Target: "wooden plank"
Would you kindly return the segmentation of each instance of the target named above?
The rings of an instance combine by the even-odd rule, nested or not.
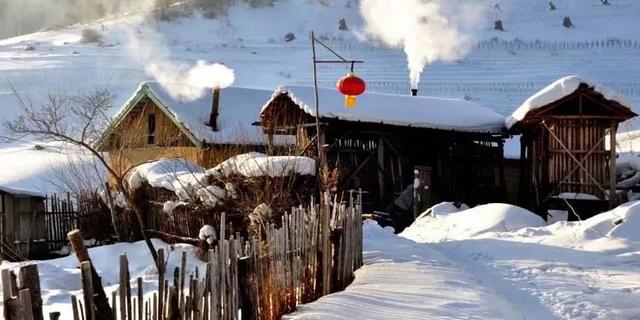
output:
[[[610,204],[611,208],[615,207],[617,203],[616,194],[616,142],[617,124],[612,121],[610,129],[610,145],[609,168],[609,194]]]
[[[93,288],[92,279],[91,264],[88,260],[80,263],[81,267],[82,284],[83,292],[83,298],[85,309],[86,320],[91,320],[95,319],[94,291]]]

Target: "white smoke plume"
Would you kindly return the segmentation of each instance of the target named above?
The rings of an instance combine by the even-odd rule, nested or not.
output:
[[[144,66],[146,74],[152,77],[162,85],[173,98],[185,101],[192,101],[202,97],[206,92],[208,88],[223,88],[231,86],[235,80],[234,70],[224,65],[217,63],[210,63],[200,59],[195,65],[177,61],[172,59],[169,48],[161,35],[154,31],[152,25],[146,25],[144,29],[135,30],[129,30],[129,41],[131,54]]]
[[[436,61],[453,61],[464,57],[471,48],[471,44],[475,33],[479,30],[483,20],[484,12],[484,5],[478,4],[483,1],[453,0],[361,0],[360,11],[365,23],[365,35],[373,39],[378,40],[395,47],[403,48],[407,56],[408,66],[412,88],[418,88],[422,71],[427,65]]]

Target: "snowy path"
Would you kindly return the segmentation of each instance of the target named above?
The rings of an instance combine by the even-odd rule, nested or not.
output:
[[[501,292],[495,290],[486,277],[479,277],[428,246],[395,236],[387,229],[381,229],[373,224],[366,224],[365,229],[365,266],[357,271],[357,277],[353,284],[344,291],[324,297],[313,303],[301,306],[298,312],[286,317],[286,319],[526,319],[521,311],[523,304],[532,302],[526,299],[515,299],[519,304],[513,304],[513,296],[501,295],[509,292],[501,290],[508,286],[500,286]],[[540,315],[545,311],[532,305],[527,311]],[[534,319],[554,319],[538,317]]]
[[[447,257],[477,271],[476,275],[482,279],[483,283],[490,283],[505,296],[511,296],[511,302],[522,301],[523,314],[536,315],[535,319],[637,319],[640,312],[639,300],[640,296],[640,266],[639,253],[624,254],[581,251],[542,245],[492,239],[474,239],[465,241],[436,244],[440,252],[447,252]],[[526,310],[531,305],[544,305],[547,317],[541,316],[540,309]]]

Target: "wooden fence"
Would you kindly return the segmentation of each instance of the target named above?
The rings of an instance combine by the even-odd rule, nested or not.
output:
[[[89,193],[72,198],[70,194],[62,197],[56,194],[44,198],[44,211],[40,213],[44,216],[46,241],[49,251],[59,250],[64,246],[68,244],[67,236],[67,232],[78,228],[86,238],[101,240],[111,239],[113,232],[112,224],[108,210],[96,193]],[[98,224],[101,228],[95,228]]]
[[[183,252],[181,266],[175,268],[171,278],[171,270],[167,270],[165,265],[160,267],[155,292],[144,292],[141,278],[131,281],[128,267],[129,261],[125,255],[120,256],[120,284],[118,289],[111,294],[106,310],[100,310],[99,292],[94,292],[96,285],[91,282],[91,262],[82,259],[82,273],[83,295],[71,297],[73,313],[60,318],[78,320],[111,319],[146,320],[183,319],[214,320],[261,319],[266,320],[279,319],[285,314],[295,311],[298,305],[310,302],[322,296],[345,288],[353,279],[355,270],[362,266],[362,225],[361,200],[359,196],[344,203],[329,200],[326,196],[321,205],[312,203],[306,208],[292,208],[290,212],[282,216],[281,226],[265,225],[261,237],[242,238],[239,234],[231,235],[225,234],[225,214],[220,215],[220,231],[216,245],[209,250],[206,270],[197,270],[186,278],[186,253]],[[160,261],[165,261],[162,248],[158,253]]]
[[[54,195],[45,198],[45,205],[43,214],[44,216],[46,233],[46,237],[48,248],[51,251],[59,250],[68,243],[66,235],[71,230],[78,228],[78,213],[69,195],[66,198],[62,198],[54,194]]]

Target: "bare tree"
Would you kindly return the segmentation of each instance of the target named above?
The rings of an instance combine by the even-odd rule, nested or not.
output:
[[[14,93],[19,101],[21,112],[17,118],[5,123],[6,130],[12,137],[20,139],[27,137],[45,141],[55,141],[64,142],[82,148],[95,157],[98,163],[103,166],[112,178],[113,188],[120,193],[135,215],[143,238],[157,266],[161,263],[158,259],[156,251],[146,232],[143,216],[143,211],[135,201],[126,177],[131,168],[123,170],[107,159],[107,155],[101,152],[94,147],[93,143],[101,137],[103,130],[108,127],[112,120],[109,114],[115,96],[109,90],[96,90],[85,95],[69,96],[58,94],[49,94],[43,106],[37,106],[27,97],[23,96],[13,89]]]

